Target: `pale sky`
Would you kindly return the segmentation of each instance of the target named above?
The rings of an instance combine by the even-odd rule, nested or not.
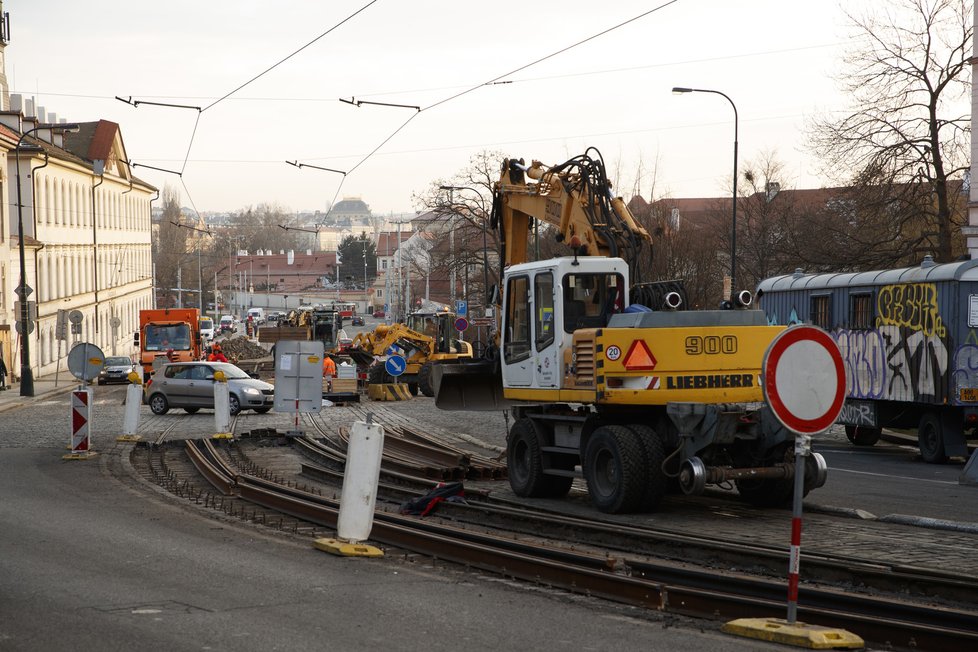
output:
[[[214,102],[331,28],[370,1],[220,0],[137,2],[130,0],[5,0],[2,7],[11,16],[11,39],[6,50],[9,87],[70,121],[109,120],[119,122],[130,161],[173,170],[183,169],[198,112],[122,103],[114,96],[203,107],[182,179],[198,211],[233,211],[263,203],[276,203],[291,211],[324,209],[338,191],[341,175],[286,165],[287,159],[346,171],[361,163],[344,181],[337,198],[360,196],[376,214],[413,211],[412,195],[456,173],[480,149],[556,164],[596,146],[612,171],[619,168],[626,198],[639,168],[656,169],[655,196],[692,197],[726,195],[733,164],[733,110],[724,98],[710,94],[672,95],[674,85],[711,89],[727,93],[738,108],[740,165],[772,150],[787,167],[781,186],[807,188],[822,186],[814,159],[805,151],[803,129],[813,112],[838,111],[847,107],[830,76],[837,69],[845,39],[844,17],[837,0],[679,0],[672,2],[544,0],[522,3],[421,0],[380,0],[226,100]],[[513,83],[480,87],[454,100],[442,101],[660,6],[658,11],[502,79]],[[168,183],[180,189],[184,205],[191,204],[177,176],[137,167],[134,174],[161,188]],[[338,100],[348,98],[422,106],[423,111],[375,106],[354,107]],[[362,160],[415,113],[414,118],[368,159]],[[640,186],[647,199],[653,185],[648,174]]]

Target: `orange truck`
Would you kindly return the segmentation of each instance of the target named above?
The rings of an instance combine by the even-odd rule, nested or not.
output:
[[[201,342],[198,309],[172,308],[170,309],[149,309],[141,310],[139,316],[139,329],[134,336],[134,345],[140,349],[140,360],[144,373],[144,379],[148,378],[154,367],[154,361],[159,358],[162,362],[177,361],[192,361],[201,359]]]

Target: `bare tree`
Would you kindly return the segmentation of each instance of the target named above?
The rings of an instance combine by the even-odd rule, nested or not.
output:
[[[188,230],[180,226],[182,215],[179,190],[167,184],[162,192],[162,212],[156,236],[153,240],[153,259],[156,265],[157,286],[163,299],[159,304],[163,307],[168,307],[171,303],[170,297],[175,295],[174,290],[178,287],[177,270],[185,259],[188,235]]]
[[[969,62],[973,32],[973,3],[969,0],[879,0],[862,15],[847,13],[856,37],[853,48],[847,53],[839,80],[854,101],[854,111],[841,119],[815,119],[809,132],[811,147],[822,155],[826,171],[837,176],[841,184],[867,188],[866,196],[850,201],[864,212],[876,214],[869,221],[887,220],[894,226],[861,233],[875,244],[888,245],[895,231],[913,254],[931,252],[941,261],[953,260],[964,215],[954,197],[952,180],[961,176],[969,166],[970,118],[968,114]]]
[[[232,216],[230,229],[228,233],[231,237],[240,239],[242,247],[250,251],[263,250],[279,251],[302,248],[302,232],[295,229],[299,226],[297,216],[290,214],[281,206],[263,203],[255,207],[245,208]]]
[[[472,156],[467,166],[451,177],[433,181],[424,192],[414,195],[414,203],[419,212],[431,214],[430,223],[422,227],[432,238],[434,245],[430,251],[431,277],[448,278],[454,274],[459,290],[467,290],[468,296],[481,302],[487,296],[486,279],[490,288],[499,281],[498,251],[499,247],[498,230],[489,222],[492,212],[493,188],[505,157],[502,153],[484,149]],[[454,250],[443,241],[450,239],[450,229],[454,234]]]

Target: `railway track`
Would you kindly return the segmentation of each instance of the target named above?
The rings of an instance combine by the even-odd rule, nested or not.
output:
[[[782,611],[784,587],[773,582],[649,562],[645,560],[567,548],[524,538],[520,539],[378,511],[371,537],[373,541],[489,572],[657,611],[725,620],[743,617],[769,617]],[[809,623],[849,629],[872,643],[902,649],[971,650],[978,646],[978,613],[804,587],[799,598],[799,619]],[[339,504],[315,491],[281,484],[234,468],[229,453],[210,442],[187,441],[187,453],[219,494],[232,495],[253,504],[329,530],[335,528]]]
[[[781,579],[788,560],[785,548],[737,544],[662,529],[636,527],[536,509],[467,488],[468,505],[442,503],[438,514],[463,526],[445,530],[431,519],[422,522],[424,534],[405,531],[405,521],[374,528],[373,541],[513,577],[600,596],[617,602],[686,615],[726,618],[779,614],[784,608],[784,582],[690,567],[677,561],[740,567]],[[303,417],[318,433],[318,441],[289,438],[290,446],[264,446],[270,442],[285,443],[273,429],[251,434],[276,435],[276,439],[247,436],[231,445],[193,444],[205,461],[201,472],[189,460],[196,455],[188,444],[187,452],[166,440],[180,422],[173,422],[153,445],[138,447],[132,458],[146,476],[177,495],[228,515],[305,537],[331,536],[335,525],[336,502],[322,495],[338,493],[345,461],[345,428],[337,423]],[[975,614],[967,609],[927,607],[897,599],[875,598],[843,591],[802,586],[799,619],[847,628],[878,644],[910,649],[971,649],[978,641]],[[930,593],[970,605],[975,604],[978,583],[921,569],[870,564],[860,560],[806,553],[803,558],[806,577],[924,595]],[[385,426],[393,435],[389,441],[417,439],[419,446],[405,445],[394,455],[401,467],[383,469],[379,498],[395,505],[430,490],[439,480],[424,468],[465,466],[468,453],[419,430],[410,420],[400,418]],[[529,553],[504,546],[505,554],[489,551],[490,543],[472,536],[522,543],[549,539],[544,548],[566,550],[568,545],[587,558],[613,560],[610,567],[589,571],[600,576],[534,569],[537,562],[524,559]],[[608,575],[640,580],[641,584],[616,585]],[[469,548],[456,549],[455,538],[468,541]],[[378,524],[397,515],[378,512]],[[550,560],[550,564],[566,565],[571,562]]]
[[[682,563],[693,563],[712,567],[733,568],[756,575],[783,578],[788,561],[787,548],[755,543],[748,545],[659,528],[636,526],[603,520],[599,517],[583,518],[549,511],[494,497],[490,492],[466,490],[467,504],[445,503],[439,505],[439,513],[450,520],[503,530],[516,534],[545,537],[575,545],[598,547],[620,554],[645,555]],[[833,555],[805,552],[802,559],[806,580],[828,584],[871,587],[876,591],[934,597],[963,604],[978,604],[978,582],[949,573],[943,574],[909,565],[894,566]],[[292,446],[310,461],[301,464],[301,475],[328,485],[341,486],[345,453],[320,442],[298,438]],[[386,470],[382,467],[378,498],[393,504],[400,504],[430,491],[438,483],[419,475]]]

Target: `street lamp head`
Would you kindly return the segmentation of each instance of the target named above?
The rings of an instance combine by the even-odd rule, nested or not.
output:
[[[81,129],[78,123],[41,123],[29,131],[46,130],[58,130],[65,132],[76,133]]]
[[[693,92],[694,89],[686,87],[672,87],[672,93],[677,95],[682,94],[689,93]]]

